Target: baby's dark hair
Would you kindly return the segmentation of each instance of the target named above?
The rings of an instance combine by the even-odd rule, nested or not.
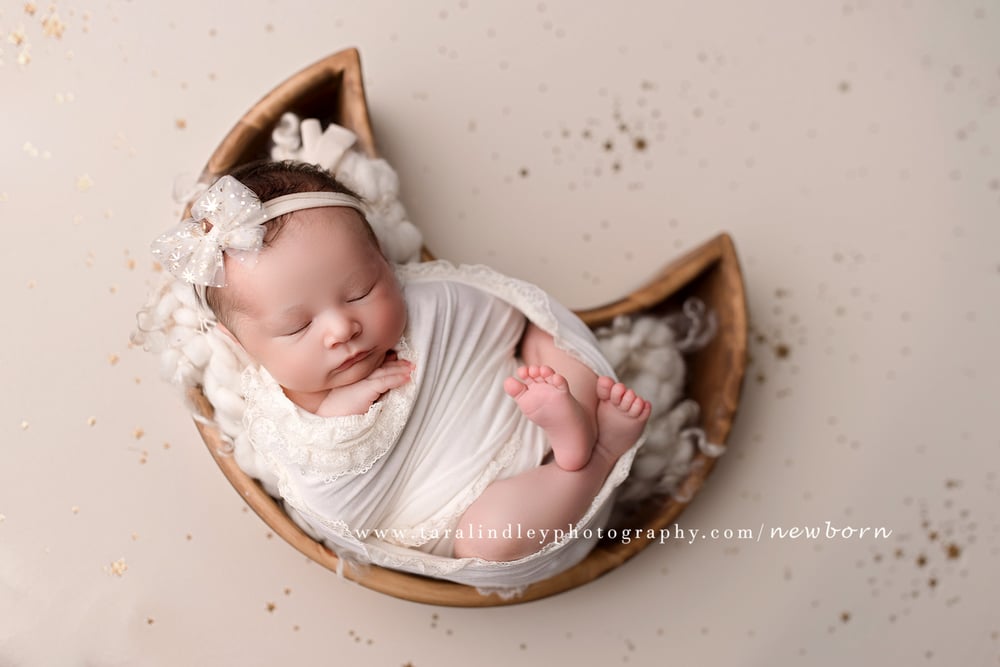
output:
[[[327,171],[317,166],[300,162],[259,160],[236,167],[229,174],[255,193],[262,204],[284,195],[303,192],[332,192],[345,194],[360,199],[355,193],[338,181]],[[205,302],[223,325],[232,330],[230,315],[237,305],[231,297],[231,291],[224,288],[206,287],[204,294]],[[262,241],[265,248],[274,243],[293,213],[289,213],[263,223],[266,231]],[[377,237],[362,213],[357,213],[363,224],[363,230],[374,247],[381,252]]]

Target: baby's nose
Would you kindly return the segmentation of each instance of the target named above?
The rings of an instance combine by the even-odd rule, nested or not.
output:
[[[361,332],[361,326],[359,322],[352,318],[337,316],[333,316],[328,319],[324,332],[325,336],[324,344],[328,347],[332,347],[349,341]]]

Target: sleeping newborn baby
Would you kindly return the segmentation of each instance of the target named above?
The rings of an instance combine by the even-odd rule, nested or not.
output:
[[[372,539],[449,558],[510,563],[561,547],[574,526],[598,526],[610,504],[608,474],[625,469],[650,413],[650,404],[615,379],[586,325],[536,287],[486,269],[431,262],[393,267],[384,257],[359,200],[323,170],[296,162],[251,163],[216,182],[192,207],[192,218],[153,242],[153,253],[176,275],[192,284],[217,317],[217,326],[254,360],[243,376],[247,407],[244,421],[253,446],[276,472],[281,497],[333,546],[361,554]],[[563,570],[584,556],[591,544],[557,566]]]

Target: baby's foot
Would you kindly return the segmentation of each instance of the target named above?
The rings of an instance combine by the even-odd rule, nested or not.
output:
[[[584,409],[571,394],[566,379],[547,366],[522,366],[516,371],[520,381],[511,376],[504,381],[504,389],[514,399],[525,416],[544,430],[551,446],[556,463],[560,468],[570,471],[578,470],[586,465],[590,459],[595,440],[595,435]]]
[[[598,426],[597,449],[615,461],[636,442],[641,434],[650,415],[651,405],[622,383],[616,382],[611,377],[603,376],[597,379],[597,422]]]

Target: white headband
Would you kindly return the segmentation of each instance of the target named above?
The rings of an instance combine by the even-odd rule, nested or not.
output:
[[[362,202],[347,194],[323,191],[295,193],[278,197],[262,204],[254,192],[229,175],[220,178],[191,205],[191,216],[155,240],[151,246],[152,254],[175,276],[194,285],[221,287],[225,285],[223,250],[229,252],[243,261],[256,256],[262,246],[265,230],[263,223],[285,214],[300,210],[324,207],[347,207],[366,214]],[[205,221],[211,223],[211,228],[206,231]]]

